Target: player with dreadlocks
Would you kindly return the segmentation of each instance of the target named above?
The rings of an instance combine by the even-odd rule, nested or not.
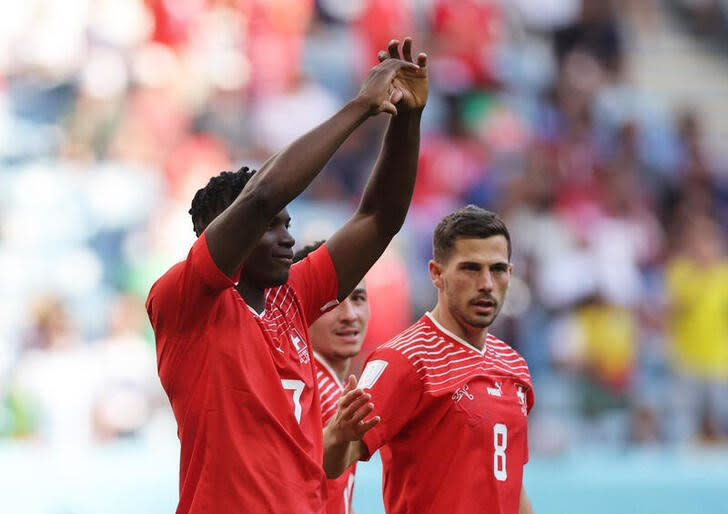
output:
[[[268,160],[258,171],[223,172],[196,194],[190,211],[197,239],[185,260],[175,265],[153,285],[147,301],[147,310],[156,336],[159,376],[172,404],[181,443],[179,513],[215,512],[324,513],[326,497],[325,472],[321,461],[326,450],[360,438],[379,421],[378,417],[363,421],[373,408],[369,396],[357,388],[354,377],[349,378],[334,421],[322,429],[320,401],[307,326],[339,300],[344,300],[380,255],[403,223],[413,191],[418,158],[420,116],[427,100],[428,84],[425,53],[412,60],[412,42],[408,37],[401,46],[394,39],[364,80],[358,95],[332,117]],[[292,267],[294,240],[289,231],[290,217],[285,206],[307,187],[346,138],[368,118],[383,112],[391,115],[382,148],[355,215],[322,246]]]

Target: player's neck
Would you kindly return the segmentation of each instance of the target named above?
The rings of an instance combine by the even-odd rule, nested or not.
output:
[[[241,278],[241,279],[235,287],[247,305],[260,314],[265,310],[265,290],[251,285]]]
[[[481,352],[485,346],[488,333],[488,328],[475,327],[459,322],[447,308],[443,308],[439,302],[430,313],[435,320],[443,327]]]
[[[351,358],[332,358],[317,354],[318,358],[326,364],[330,370],[343,385],[345,383],[348,377],[348,373],[350,368]]]

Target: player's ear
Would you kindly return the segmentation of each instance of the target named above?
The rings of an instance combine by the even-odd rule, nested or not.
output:
[[[442,280],[442,274],[443,266],[439,263],[434,260],[429,260],[428,267],[431,279],[436,288],[441,289],[443,285]]]

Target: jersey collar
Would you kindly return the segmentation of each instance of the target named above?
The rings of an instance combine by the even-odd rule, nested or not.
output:
[[[427,311],[425,315],[435,326],[439,330],[457,342],[471,350],[484,356],[487,348],[487,339],[481,351],[462,338],[458,336],[443,326],[432,316],[431,312]]]
[[[320,354],[315,351],[313,351],[314,357],[318,364],[328,371],[328,372],[332,378],[339,387],[339,388],[343,390],[344,386],[339,379],[337,375],[334,371]]]

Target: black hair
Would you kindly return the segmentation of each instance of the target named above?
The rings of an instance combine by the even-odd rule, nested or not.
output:
[[[294,254],[293,259],[293,264],[307,257],[310,253],[314,251],[324,244],[325,240],[321,240],[308,245],[303,247]]]
[[[192,218],[193,228],[198,238],[208,225],[235,200],[256,171],[243,166],[237,172],[224,171],[209,180],[206,186],[198,190],[193,198],[189,212]]]
[[[433,235],[433,256],[435,261],[442,263],[448,259],[457,239],[461,237],[468,238],[485,238],[497,235],[502,235],[507,239],[508,257],[509,261],[511,256],[511,241],[509,232],[504,222],[497,214],[473,205],[467,205],[444,217],[437,226]]]

